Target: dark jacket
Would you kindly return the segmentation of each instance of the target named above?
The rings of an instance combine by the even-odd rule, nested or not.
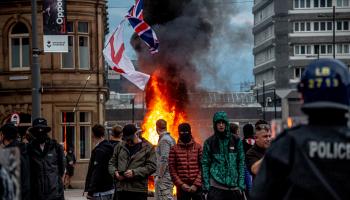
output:
[[[222,112],[219,112],[214,115],[213,122],[214,129],[215,133],[205,141],[203,149],[202,164],[203,190],[209,191],[210,185],[210,181],[212,180],[224,187],[231,188],[237,187],[241,190],[245,190],[245,185],[244,181],[245,176],[244,172],[245,164],[244,150],[243,148],[242,141],[236,136],[230,134],[229,129],[229,125],[226,113]],[[216,123],[221,120],[224,121],[226,125],[225,133],[220,133],[216,131]]]
[[[54,140],[48,139],[45,143],[44,151],[42,151],[39,144],[35,140],[30,143],[28,147],[29,156],[30,156],[31,194],[33,200],[64,200],[64,195],[62,179],[64,172],[65,167],[64,164],[64,157],[63,147]]]
[[[148,176],[152,175],[156,170],[156,159],[155,150],[152,144],[147,141],[143,139],[141,149],[130,157],[129,152],[126,146],[126,142],[122,142],[117,145],[114,150],[114,153],[109,163],[109,172],[111,176],[115,177],[115,171],[124,172],[129,169],[133,171],[134,175],[133,179],[126,179],[122,181],[117,181],[117,191],[141,192],[146,193],[148,192]]]
[[[266,153],[258,174],[254,182],[251,196],[253,200],[268,200],[272,199],[295,200],[308,200],[312,199],[323,200],[341,200],[350,199],[350,175],[349,171],[350,167],[350,130],[344,126],[326,126],[304,125],[286,131],[280,134],[272,144]]]
[[[201,166],[202,149],[201,145],[197,143],[192,139],[189,143],[185,144],[179,140],[177,144],[171,148],[169,155],[169,167],[171,178],[175,185],[179,188],[184,184],[186,184],[190,186],[193,185],[197,186],[199,189],[201,186],[201,169],[200,164]]]
[[[108,165],[109,161],[112,156],[113,152],[113,146],[106,140],[104,140],[98,144],[92,151],[85,183],[85,192],[89,192],[87,193],[92,196],[95,193],[108,191],[114,188],[113,184],[113,180],[112,176],[108,173]]]
[[[29,200],[31,199],[30,194],[30,175],[29,177],[30,171],[30,162],[28,152],[27,144],[22,143],[17,141],[18,140],[14,140],[13,142],[5,146],[5,148],[18,147],[20,151],[20,160],[21,184],[21,199],[24,200]]]
[[[255,176],[251,170],[252,166],[258,161],[264,157],[266,151],[267,150],[259,147],[255,144],[252,148],[248,150],[245,157],[246,161],[246,165],[249,172],[254,178]]]

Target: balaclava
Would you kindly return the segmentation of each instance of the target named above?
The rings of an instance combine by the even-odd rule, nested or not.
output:
[[[183,123],[178,126],[179,138],[184,144],[185,142],[185,144],[190,142],[192,138],[191,132],[191,128],[190,124],[186,123]],[[182,134],[179,133],[182,132],[186,132]]]

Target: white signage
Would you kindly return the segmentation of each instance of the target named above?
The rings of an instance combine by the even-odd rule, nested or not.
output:
[[[68,51],[68,35],[44,35],[44,52],[63,52],[67,53]]]
[[[116,72],[113,70],[108,69],[108,79],[113,80],[119,80],[120,78],[120,74]]]

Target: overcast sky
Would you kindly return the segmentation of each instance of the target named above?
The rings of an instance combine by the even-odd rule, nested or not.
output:
[[[232,87],[233,90],[239,90],[239,83],[243,81],[253,81],[254,79],[252,69],[253,71],[253,57],[252,53],[253,43],[253,38],[251,29],[245,33],[251,37],[250,42],[243,45],[241,49],[230,49],[229,44],[222,44],[224,50],[214,59],[217,66],[218,74],[222,74],[222,75]],[[243,2],[234,4],[239,8],[240,13],[235,14],[235,16],[230,19],[231,29],[242,27],[253,27],[253,19],[252,10],[253,2],[242,0],[233,0],[233,2]],[[118,25],[134,2],[134,0],[109,0],[108,3],[109,20],[110,32],[112,32]],[[129,43],[130,38],[133,31],[131,27],[125,22],[124,42],[125,40],[127,55],[132,59],[136,59],[135,53]],[[202,82],[203,87],[209,90],[220,90],[220,84],[212,84],[213,80],[208,75]]]

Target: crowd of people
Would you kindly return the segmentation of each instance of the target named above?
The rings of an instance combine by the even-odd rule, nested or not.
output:
[[[92,135],[96,143],[92,151],[85,183],[86,199],[101,200],[146,200],[148,196],[148,182],[150,176],[154,176],[155,190],[155,200],[173,200],[173,185],[177,186],[177,200],[227,200],[308,199],[350,199],[349,187],[350,149],[350,130],[347,126],[350,101],[350,75],[345,65],[339,61],[330,59],[320,59],[311,63],[303,75],[298,88],[304,100],[302,109],[308,117],[308,124],[285,130],[272,143],[271,128],[267,121],[259,120],[254,124],[245,124],[242,128],[243,134],[239,134],[241,128],[235,123],[230,124],[226,112],[217,112],[213,117],[213,134],[200,145],[193,136],[190,123],[183,123],[178,126],[178,141],[175,140],[167,130],[167,122],[160,118],[155,125],[159,137],[158,144],[154,146],[142,137],[142,133],[133,123],[122,126],[117,125],[112,128],[111,138],[106,138],[106,131],[104,126],[97,124],[92,128]],[[32,136],[31,143],[25,144],[17,141],[17,130],[13,124],[6,124],[0,129],[2,144],[6,147],[19,147],[21,154],[22,177],[21,186],[22,199],[43,200],[64,200],[64,186],[70,187],[70,178],[74,173],[75,158],[70,148],[66,154],[62,146],[48,136],[51,129],[44,118],[34,119],[32,126],[29,130]]]

